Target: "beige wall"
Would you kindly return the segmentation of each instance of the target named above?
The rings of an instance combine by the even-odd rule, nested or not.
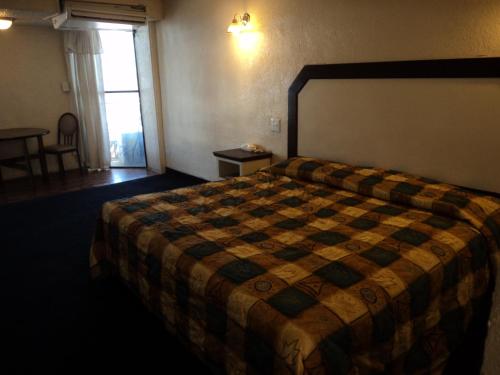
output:
[[[260,143],[271,150],[280,158],[286,154],[287,89],[304,64],[491,56],[500,56],[500,0],[377,0],[249,0],[245,1],[223,0],[166,0],[165,5],[165,18],[158,26],[158,40],[167,163],[172,168],[209,179],[217,178],[216,162],[211,155],[213,150],[235,147],[244,142]],[[493,312],[484,370],[488,374],[500,373],[500,360],[496,360],[500,341],[500,296]],[[246,41],[224,32],[233,14],[243,12],[245,3],[256,30]],[[270,116],[282,118],[282,133],[277,135],[270,133],[269,120]]]
[[[245,142],[261,143],[282,158],[286,154],[287,91],[289,86],[304,64],[366,61],[491,56],[500,56],[500,1],[420,0],[356,0],[249,0],[245,1],[223,0],[166,0],[165,5],[165,19],[159,23],[158,33],[167,162],[170,167],[213,180],[217,175],[216,164],[210,153],[214,150],[237,146]],[[242,13],[245,2],[257,31],[251,36],[253,45],[226,33],[225,30],[234,13]],[[281,117],[282,121],[282,133],[275,135],[270,132],[269,120],[271,116]]]
[[[57,118],[64,112],[70,111],[70,95],[61,91],[61,82],[67,81],[65,61],[63,49],[62,33],[45,26],[28,26],[15,24],[10,30],[0,31],[0,128],[23,127],[40,127],[49,129],[51,133],[43,138],[46,144],[56,143]],[[3,168],[4,177],[22,176],[24,173]],[[73,155],[66,155],[65,160],[68,169],[75,166]],[[49,167],[52,171],[57,170],[57,164],[52,156],[48,156]],[[38,161],[33,161],[34,168],[38,171],[39,167]],[[36,141],[31,141],[30,147],[35,150]]]
[[[500,158],[500,79],[468,79],[356,79],[310,80],[300,92],[298,100],[298,154],[357,165],[365,165],[398,170],[447,182],[458,185],[500,193],[500,176],[498,162]]]

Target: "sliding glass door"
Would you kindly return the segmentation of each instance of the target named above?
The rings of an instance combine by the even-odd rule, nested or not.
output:
[[[105,92],[105,100],[110,143],[111,167],[146,167],[146,162],[139,92],[135,55],[134,36],[132,31],[101,30],[100,35],[104,52],[102,56],[103,76]]]

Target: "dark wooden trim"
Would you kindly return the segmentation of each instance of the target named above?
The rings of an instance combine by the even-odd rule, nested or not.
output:
[[[500,78],[500,57],[486,58],[446,59],[434,60],[398,61],[313,65],[305,65],[289,88],[288,95],[288,157],[298,156],[298,95],[310,79],[391,79],[404,78],[408,79],[419,78]],[[471,191],[500,197],[500,193],[464,188]]]
[[[230,150],[214,151],[213,154],[214,156],[238,162],[247,162],[252,161],[272,158],[272,152],[254,152],[246,151],[239,149],[228,149]]]
[[[448,59],[436,60],[397,61],[383,62],[353,63],[316,65],[305,65],[291,85],[288,92],[288,157],[298,156],[298,95],[310,79],[375,79],[416,78],[495,78],[500,77],[500,57],[487,58]]]

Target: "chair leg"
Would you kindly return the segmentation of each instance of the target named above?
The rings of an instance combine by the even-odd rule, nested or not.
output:
[[[78,148],[76,151],[77,159],[79,167],[80,172],[82,175],[84,171],[83,170],[83,166],[82,166],[80,154]]]
[[[65,176],[65,172],[63,160],[63,155],[59,153],[57,155],[59,167],[59,172],[62,177],[64,177]]]
[[[23,146],[24,150],[24,154],[26,165],[31,181],[33,187],[35,187],[34,176],[32,168],[31,163],[29,152],[26,139],[24,139]]]

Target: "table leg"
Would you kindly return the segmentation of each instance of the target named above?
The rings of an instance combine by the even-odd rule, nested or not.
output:
[[[31,161],[27,143],[27,139],[23,139],[23,146],[25,159],[27,171],[28,171],[31,181],[33,187],[35,186],[34,179],[33,171],[31,165]]]
[[[48,171],[47,166],[46,157],[44,149],[43,140],[42,136],[38,136],[37,138],[38,142],[38,151],[40,164],[41,168],[42,176],[44,180],[48,180]]]

